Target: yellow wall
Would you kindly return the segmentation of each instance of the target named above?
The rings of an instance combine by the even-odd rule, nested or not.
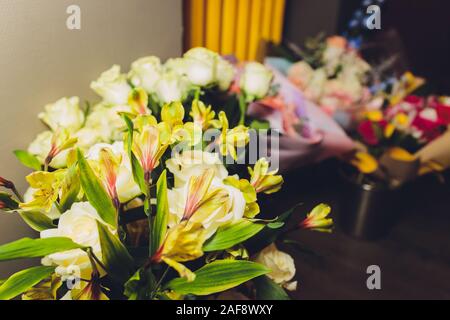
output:
[[[283,29],[285,4],[285,0],[184,0],[185,20],[185,49],[199,46],[203,46],[223,54],[235,54],[239,60],[253,60],[257,58],[262,40],[271,41],[277,44],[281,42]]]

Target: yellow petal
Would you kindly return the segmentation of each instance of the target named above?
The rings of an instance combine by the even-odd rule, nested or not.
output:
[[[365,174],[370,174],[374,172],[378,169],[378,161],[371,155],[367,153],[363,152],[357,152],[354,156],[354,158],[349,162],[354,166],[361,172]]]

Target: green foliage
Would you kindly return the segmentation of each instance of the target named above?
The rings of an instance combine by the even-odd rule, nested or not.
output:
[[[55,267],[47,266],[37,266],[17,272],[4,282],[0,287],[0,300],[8,300],[13,298],[17,296],[50,276],[54,271]]]
[[[79,174],[83,190],[92,206],[94,207],[99,215],[104,221],[112,226],[117,227],[117,223],[116,210],[111,199],[101,183],[94,173],[92,169],[88,163],[85,159],[80,150],[77,151],[78,160]]]
[[[40,171],[42,167],[41,163],[37,158],[37,157],[28,152],[24,150],[16,150],[15,149],[14,154],[16,157],[23,165],[36,171]]]
[[[218,260],[206,265],[195,272],[196,276],[195,281],[189,282],[184,278],[177,278],[169,282],[166,287],[180,294],[192,294],[202,296],[224,291],[237,286],[254,278],[270,272],[266,267],[260,264],[253,262],[241,260]]]

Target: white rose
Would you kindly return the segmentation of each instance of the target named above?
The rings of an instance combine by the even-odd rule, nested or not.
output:
[[[132,63],[131,70],[128,75],[131,82],[135,87],[141,87],[149,93],[154,92],[154,87],[160,76],[162,69],[159,57],[152,56],[141,58]]]
[[[296,290],[296,281],[290,282],[294,277],[296,273],[296,270],[293,258],[288,254],[284,252],[278,250],[276,246],[273,243],[267,247],[260,252],[256,257],[255,262],[262,264],[272,271],[266,275],[276,283],[282,286],[291,291]]]
[[[126,75],[120,73],[120,66],[115,65],[108,70],[102,73],[99,79],[91,83],[91,88],[104,99],[105,102],[115,105],[125,104],[128,102],[128,98],[131,88],[128,84]]]
[[[315,70],[310,81],[309,82],[307,87],[304,92],[307,98],[312,100],[313,101],[318,101],[323,93],[324,87],[327,81],[327,75],[325,69],[321,68]]]
[[[61,215],[59,211],[53,203],[53,205],[48,213],[44,210],[40,212],[42,213],[49,217],[49,218],[53,220],[58,219]],[[35,193],[36,189],[29,187],[25,193],[23,198],[25,203],[31,202],[34,199],[33,194]]]
[[[92,112],[88,115],[85,127],[91,129],[95,130],[103,142],[109,142],[123,139],[123,134],[126,128],[126,124],[118,113],[121,112],[131,112],[130,107],[125,105],[120,105],[109,107],[102,103],[95,105]]]
[[[198,47],[190,50],[184,54],[185,64],[185,68],[186,75],[189,80],[191,84],[199,86],[207,86],[212,84],[216,82],[217,66],[219,55],[212,51],[205,48]]]
[[[84,150],[88,149],[93,145],[101,141],[101,138],[98,131],[94,129],[86,127],[85,127],[76,132],[74,135],[78,140],[77,143],[77,147],[79,147]]]
[[[80,128],[83,124],[84,120],[84,115],[83,111],[79,108],[79,97],[72,97],[70,98],[64,98],[60,99],[53,104],[49,104],[45,106],[45,112],[40,113],[38,117],[45,123],[55,132],[58,128],[65,128],[70,132],[74,132]]]
[[[218,154],[206,152],[199,150],[188,150],[180,154],[178,153],[173,157],[166,161],[166,165],[168,169],[174,176],[174,186],[177,188],[184,186],[192,176],[199,176],[204,173],[208,169],[214,169],[215,175],[218,178],[222,180],[228,176],[228,172],[219,157]]]
[[[141,194],[140,188],[135,182],[132,173],[131,163],[122,141],[118,141],[112,144],[100,143],[95,145],[90,148],[87,154],[87,159],[97,161],[99,160],[100,151],[104,148],[108,148],[116,155],[120,155],[122,159],[117,175],[116,187],[119,199],[122,204],[129,201]]]
[[[306,62],[305,61],[301,61],[292,65],[288,72],[288,76],[291,81],[301,89],[305,89],[312,78],[314,73],[314,71],[310,65]]]
[[[187,80],[183,77],[174,72],[168,72],[164,73],[156,84],[154,93],[156,99],[160,104],[164,104],[176,101],[183,101],[186,97],[188,92],[189,86]]]
[[[186,74],[186,62],[184,58],[171,58],[166,61],[163,67],[164,73],[174,73],[180,76],[185,76]]]
[[[215,177],[212,182],[210,189],[223,188],[228,194],[228,201],[220,208],[210,214],[206,220],[196,221],[195,213],[191,218],[191,221],[200,222],[207,231],[207,238],[211,237],[216,231],[218,227],[240,220],[243,217],[246,205],[246,202],[241,191],[231,186],[225,185],[221,179]],[[188,182],[182,187],[173,189],[168,191],[170,217],[169,218],[169,226],[172,227],[180,221],[183,216],[189,187]]]
[[[62,237],[68,237],[78,244],[91,247],[95,255],[100,259],[102,258],[98,232],[97,221],[104,223],[94,208],[87,202],[82,202],[73,204],[71,209],[62,214],[59,220],[58,228],[46,230],[41,232],[41,238]],[[50,254],[42,259],[42,264],[47,265],[57,265],[55,272],[64,277],[80,272],[82,278],[90,279],[92,270],[89,258],[86,252],[80,249],[75,249],[67,251]]]
[[[51,141],[53,136],[53,132],[49,131],[45,131],[37,135],[34,141],[30,144],[28,148],[28,152],[36,156],[41,163],[43,164],[51,148]],[[70,150],[64,150],[55,157],[50,164],[51,167],[56,168],[65,168],[67,163],[67,157]]]
[[[272,72],[263,65],[259,63],[255,62],[250,62],[245,65],[243,73],[240,80],[240,87],[243,92],[252,99],[259,99],[263,98],[268,94],[271,84],[273,77]]]
[[[229,88],[235,76],[235,68],[231,63],[226,60],[222,58],[219,58],[218,62],[217,73],[217,77],[218,85],[220,90],[225,91]]]

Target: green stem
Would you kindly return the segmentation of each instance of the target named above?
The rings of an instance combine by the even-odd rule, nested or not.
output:
[[[244,95],[242,94],[239,95],[239,101],[240,113],[240,118],[239,125],[244,125],[245,121],[245,117],[247,109],[247,107]]]
[[[151,295],[151,299],[153,298],[156,293],[159,289],[164,279],[167,275],[170,268],[168,265],[167,267],[162,275],[156,284],[154,289]]]
[[[152,219],[151,214],[152,216],[151,199],[151,172],[146,172],[145,175],[146,192],[145,199],[146,204],[145,205],[145,214],[146,214],[148,218],[149,236],[149,253],[151,256],[152,252],[152,245],[151,241],[152,237]]]
[[[201,88],[200,87],[196,87],[194,95],[194,98],[195,100],[199,100],[201,92]]]
[[[15,194],[19,201],[23,203],[24,201],[23,197],[20,194],[14,185],[13,185],[11,189],[14,194]]]

